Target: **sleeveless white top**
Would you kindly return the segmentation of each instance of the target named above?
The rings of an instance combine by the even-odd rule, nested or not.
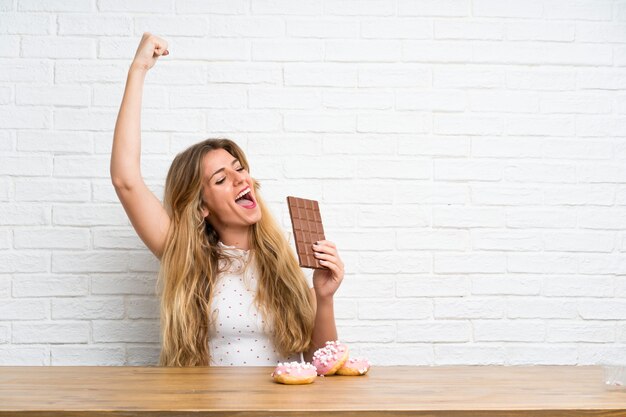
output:
[[[215,320],[215,327],[210,330],[209,337],[212,366],[276,366],[278,362],[304,362],[303,353],[294,353],[286,357],[281,357],[274,347],[269,335],[263,331],[264,321],[261,314],[254,304],[254,296],[256,292],[258,275],[254,263],[248,262],[251,251],[225,245],[221,241],[217,244],[223,251],[234,256],[231,266],[225,271],[219,274],[211,307]],[[313,288],[312,274],[314,270],[307,268],[302,268],[308,283],[309,288]],[[228,264],[228,260],[220,259],[219,264],[220,270],[224,270]]]

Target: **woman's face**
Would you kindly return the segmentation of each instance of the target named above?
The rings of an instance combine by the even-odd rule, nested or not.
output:
[[[239,160],[224,149],[210,150],[204,157],[203,164],[204,171],[202,196],[205,203],[203,210],[203,215],[219,233],[223,230],[239,226],[249,226],[261,220],[261,211],[256,199],[252,178]],[[246,188],[251,191],[236,203],[236,200]]]

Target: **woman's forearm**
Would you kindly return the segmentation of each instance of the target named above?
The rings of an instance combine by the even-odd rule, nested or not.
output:
[[[325,341],[333,341],[337,340],[337,333],[334,315],[334,301],[332,297],[328,299],[317,299],[317,308],[314,328],[312,336],[312,340],[313,344],[310,350],[303,353],[305,362],[312,362],[312,358],[315,351],[320,348],[325,346]]]
[[[145,79],[146,70],[131,65],[127,78],[126,86],[115,126],[112,149],[110,171],[112,181],[115,186],[127,186],[141,179],[140,165],[141,143],[141,111],[143,87]]]

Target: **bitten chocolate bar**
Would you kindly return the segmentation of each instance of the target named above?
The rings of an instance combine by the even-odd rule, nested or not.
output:
[[[320,269],[329,269],[320,264],[318,259],[314,257],[314,252],[311,246],[317,241],[325,239],[318,201],[300,198],[291,196],[287,196],[287,200],[294,236],[299,263],[301,267]]]

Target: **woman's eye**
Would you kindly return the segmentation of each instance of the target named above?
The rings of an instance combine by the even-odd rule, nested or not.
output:
[[[216,184],[220,184],[224,182],[224,178],[220,179],[222,180],[216,181]]]
[[[237,170],[237,171],[241,171],[245,169],[242,167],[238,169]]]

